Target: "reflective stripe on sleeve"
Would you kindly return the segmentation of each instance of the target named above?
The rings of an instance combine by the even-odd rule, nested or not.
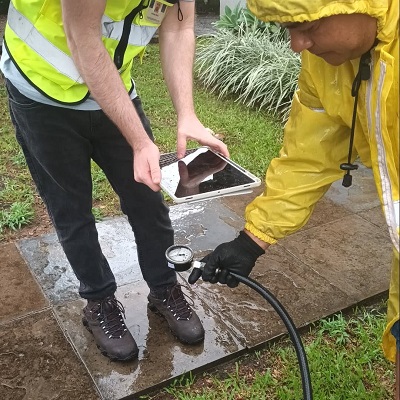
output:
[[[378,89],[376,107],[376,119],[375,126],[378,155],[378,164],[380,173],[382,193],[383,205],[385,215],[388,226],[391,239],[395,248],[399,253],[399,233],[398,229],[399,225],[399,213],[397,209],[399,202],[393,200],[392,187],[387,166],[385,149],[382,137],[381,116],[381,100],[383,85],[386,73],[386,65],[382,60],[380,63],[380,72],[378,84]]]

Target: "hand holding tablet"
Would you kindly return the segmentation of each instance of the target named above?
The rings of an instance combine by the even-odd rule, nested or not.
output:
[[[261,180],[232,161],[206,147],[201,147],[192,151],[179,161],[172,153],[161,155],[162,174],[161,187],[172,199],[175,203],[191,202],[229,195],[247,193],[261,184]],[[172,157],[173,161],[169,163],[164,160]]]

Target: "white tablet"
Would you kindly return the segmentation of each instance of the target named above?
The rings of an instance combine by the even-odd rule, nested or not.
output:
[[[190,202],[209,199],[222,196],[243,194],[251,192],[253,188],[261,185],[261,180],[231,160],[221,155],[214,152],[206,147],[201,147],[197,149],[188,150],[184,158],[179,161],[175,153],[162,154],[160,157],[160,163],[162,176],[161,183],[161,187],[171,198],[176,203]]]

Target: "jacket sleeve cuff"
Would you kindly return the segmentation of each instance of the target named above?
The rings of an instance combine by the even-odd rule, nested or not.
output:
[[[250,232],[255,236],[261,240],[269,244],[273,244],[277,243],[277,240],[274,238],[260,231],[251,224],[248,222],[247,221],[244,228]]]

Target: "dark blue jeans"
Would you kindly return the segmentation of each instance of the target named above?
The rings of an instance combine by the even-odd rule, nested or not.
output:
[[[400,352],[400,320],[396,321],[394,325],[392,326],[391,330],[391,334],[395,337],[396,341],[396,347],[398,352]]]
[[[16,131],[16,137],[23,151],[30,171],[41,197],[46,205],[60,242],[80,284],[79,293],[85,299],[99,299],[114,293],[116,289],[115,278],[100,247],[94,218],[91,211],[92,201],[91,158],[95,161],[104,172],[113,188],[119,197],[122,211],[126,214],[135,236],[141,273],[150,288],[176,283],[176,273],[166,265],[165,251],[173,242],[173,232],[168,209],[163,200],[161,193],[155,193],[145,185],[133,180],[133,154],[132,150],[118,129],[102,111],[81,111],[51,106],[36,102],[24,96],[7,80],[6,84],[9,96],[10,115]],[[138,97],[133,102],[149,137],[153,138],[149,122],[144,113]]]

